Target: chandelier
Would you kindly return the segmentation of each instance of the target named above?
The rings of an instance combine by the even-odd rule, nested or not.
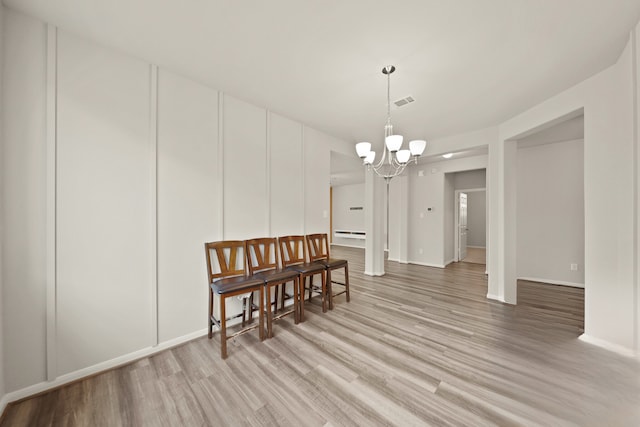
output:
[[[390,76],[395,70],[393,64],[382,68],[382,73],[387,76],[387,121],[384,128],[385,142],[385,148],[379,161],[374,164],[376,152],[371,150],[371,143],[367,142],[362,142],[355,144],[356,152],[368,169],[372,168],[377,175],[388,181],[402,173],[410,161],[417,163],[418,157],[422,155],[426,146],[426,140],[412,140],[409,144],[409,149],[402,149],[403,135],[393,134],[393,126],[391,122],[390,91]]]

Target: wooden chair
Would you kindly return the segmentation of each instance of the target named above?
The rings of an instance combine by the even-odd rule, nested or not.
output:
[[[306,238],[310,262],[315,262],[323,264],[326,270],[327,292],[329,304],[329,309],[333,309],[333,298],[346,292],[346,301],[350,303],[348,264],[347,260],[331,258],[327,234],[323,233],[321,234],[311,234],[306,236]],[[344,283],[331,280],[331,271],[344,268],[344,273],[345,279]],[[333,295],[333,284],[344,286],[344,290]]]
[[[260,340],[264,340],[264,297],[263,293],[264,285],[264,280],[260,278],[255,278],[247,275],[245,264],[245,241],[220,241],[218,242],[205,243],[205,247],[209,284],[209,304],[208,337],[212,338],[214,325],[219,326],[221,338],[221,357],[226,360],[227,354],[227,340],[258,327]],[[244,295],[243,304],[254,292],[259,292],[259,324],[244,328],[245,303],[243,306],[243,313],[226,319],[226,298]],[[226,325],[227,320],[243,316],[242,329],[234,334],[227,336]],[[214,306],[215,296],[220,296],[220,320],[215,318]]]
[[[267,337],[273,337],[272,323],[276,320],[293,313],[295,325],[299,322],[299,304],[300,300],[299,283],[299,275],[297,271],[278,269],[278,247],[276,238],[258,238],[258,239],[245,240],[247,263],[250,275],[264,280],[265,297],[265,301],[267,313]],[[284,311],[284,288],[287,282],[293,282],[294,301],[292,310]],[[282,313],[278,315],[274,316],[277,311],[278,288],[282,286]],[[276,287],[275,300],[273,304],[271,302],[271,290]],[[272,314],[272,305],[274,309]]]
[[[305,237],[300,235],[294,235],[292,236],[283,236],[278,238],[280,248],[281,264],[283,268],[295,271],[299,274],[300,291],[299,320],[304,322],[304,295],[306,278],[309,277],[309,300],[311,300],[312,292],[319,289],[314,287],[312,279],[314,275],[320,274],[322,285],[319,291],[322,297],[322,311],[326,312],[327,287],[325,269],[324,265],[317,263],[311,263],[307,262],[307,254],[305,241]]]

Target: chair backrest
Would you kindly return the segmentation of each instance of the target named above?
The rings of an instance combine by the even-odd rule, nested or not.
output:
[[[290,236],[283,236],[278,238],[280,249],[281,264],[283,268],[293,265],[302,264],[306,262],[307,255],[306,251],[305,236],[301,235],[292,235]]]
[[[309,257],[310,262],[312,262],[329,258],[329,251],[328,238],[326,233],[319,233],[317,234],[311,234],[306,236],[306,239]]]
[[[209,283],[213,283],[214,280],[226,277],[241,276],[245,275],[246,271],[245,266],[245,241],[231,240],[229,241],[222,241],[205,243],[205,248]]]
[[[249,274],[252,275],[258,272],[276,269],[278,266],[278,247],[276,238],[258,238],[245,241],[246,247],[246,255]]]

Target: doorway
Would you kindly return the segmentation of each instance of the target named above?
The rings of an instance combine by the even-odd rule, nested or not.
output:
[[[458,262],[462,261],[467,262],[486,265],[486,188],[473,188],[465,189],[455,190],[454,229],[454,261]]]

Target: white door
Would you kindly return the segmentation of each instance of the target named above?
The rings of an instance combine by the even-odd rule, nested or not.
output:
[[[458,258],[461,262],[467,255],[467,234],[468,230],[467,225],[467,193],[459,193],[458,205],[459,219],[458,217],[459,230],[458,237],[459,235],[458,249],[459,251]]]

